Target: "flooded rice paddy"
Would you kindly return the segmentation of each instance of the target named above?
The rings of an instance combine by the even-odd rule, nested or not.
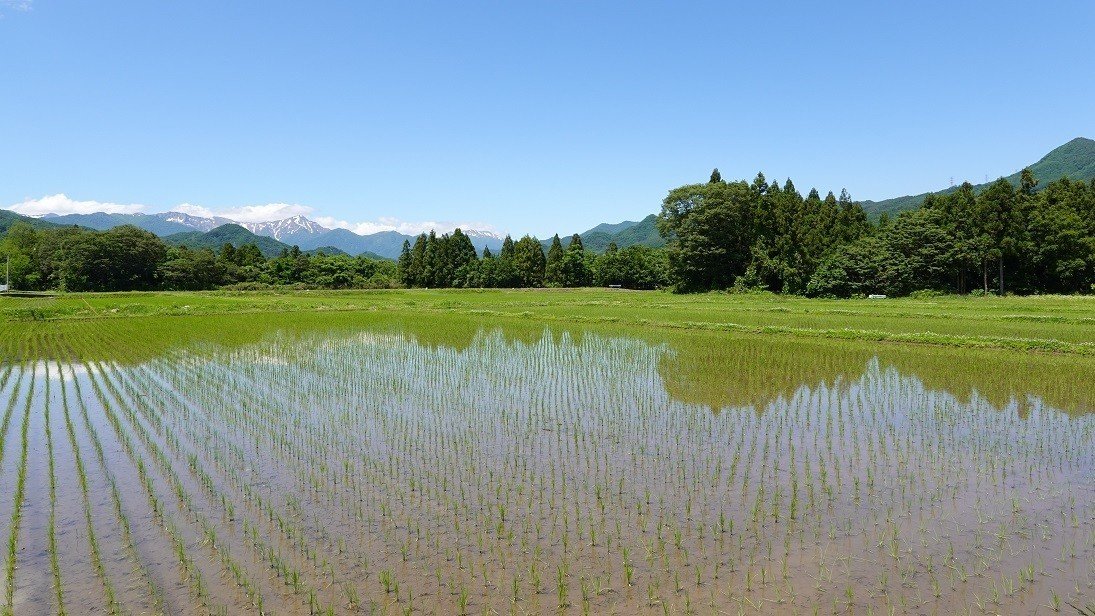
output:
[[[184,344],[135,362],[58,351],[0,365],[0,530],[7,543],[3,578],[6,613],[423,614],[995,614],[1072,613],[1095,598],[1095,419],[1080,392],[1078,407],[1032,391],[997,396],[925,382],[918,371],[864,350],[842,355],[839,368],[827,368],[837,345],[706,335],[681,345],[608,331],[545,330],[521,334],[480,326],[457,344],[436,343],[426,333],[388,327],[304,333],[275,330],[246,345]],[[1057,392],[1090,388],[1083,371],[1062,376]],[[967,366],[942,360],[947,383],[962,383]],[[1005,370],[992,383],[1024,379]]]

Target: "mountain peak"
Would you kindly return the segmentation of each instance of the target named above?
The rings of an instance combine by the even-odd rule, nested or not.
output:
[[[301,215],[296,215],[285,219],[261,222],[250,222],[238,223],[243,227],[256,234],[269,236],[281,241],[294,243],[294,239],[298,240],[302,237],[322,234],[331,230]]]

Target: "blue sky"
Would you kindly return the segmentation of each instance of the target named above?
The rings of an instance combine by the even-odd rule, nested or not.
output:
[[[726,178],[792,178],[800,189],[849,190],[856,199],[879,199],[1007,174],[1076,136],[1095,137],[1095,2],[1012,3],[1004,2],[685,3],[681,2],[150,2],[0,1],[0,207],[162,211],[183,207],[253,218],[298,213],[363,231],[387,227],[414,230],[430,222],[485,226],[519,235],[579,232],[601,221],[633,220],[658,210],[667,189],[706,178],[715,165]]]

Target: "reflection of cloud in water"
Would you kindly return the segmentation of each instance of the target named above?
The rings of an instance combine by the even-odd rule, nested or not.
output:
[[[68,382],[81,377],[87,374],[87,367],[81,363],[37,361],[30,365],[29,369],[26,367],[18,367],[15,369],[25,371],[27,376],[34,375],[36,379],[42,379],[47,378],[52,381],[56,382],[62,379]]]

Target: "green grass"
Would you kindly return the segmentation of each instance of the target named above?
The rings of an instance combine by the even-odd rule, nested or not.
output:
[[[856,300],[821,300],[769,295],[674,295],[669,293],[592,290],[438,290],[302,292],[276,293],[247,292],[72,294],[50,298],[0,298],[0,320],[11,322],[68,319],[316,311],[377,311],[409,313],[456,313],[549,321],[602,322],[661,328],[714,328],[798,336],[933,343],[942,345],[1003,347],[1083,354],[1095,354],[1095,297],[1048,296],[993,298],[949,297],[928,299]]]

